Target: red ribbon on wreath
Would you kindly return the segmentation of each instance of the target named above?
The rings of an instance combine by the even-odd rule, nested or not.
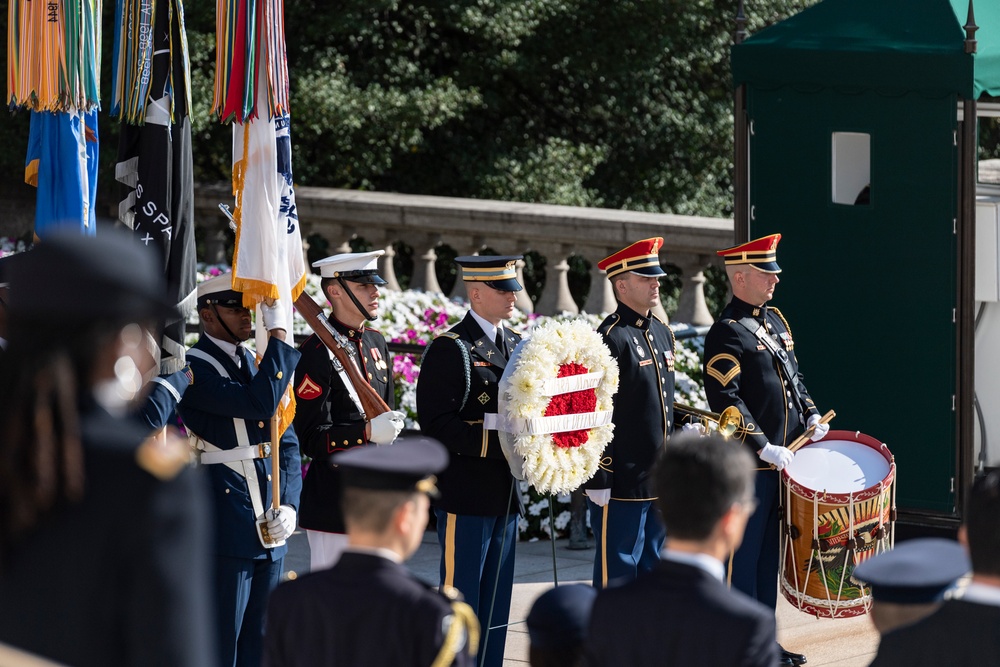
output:
[[[560,416],[570,414],[591,413],[596,411],[597,400],[595,388],[552,396],[543,416]],[[561,432],[552,434],[553,443],[557,446],[565,448],[578,447],[586,443],[589,437],[589,430],[581,430]],[[573,363],[559,365],[557,378],[587,374],[590,370],[581,364]]]

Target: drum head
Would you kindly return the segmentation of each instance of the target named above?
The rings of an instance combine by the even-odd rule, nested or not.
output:
[[[881,452],[867,445],[852,441],[835,439],[826,439],[805,446],[797,451],[793,459],[785,469],[789,477],[800,485],[813,490],[834,494],[847,494],[860,492],[880,483],[890,473],[890,464]]]

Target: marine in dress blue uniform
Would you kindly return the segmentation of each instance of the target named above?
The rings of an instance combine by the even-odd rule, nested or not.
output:
[[[615,313],[608,316],[598,329],[619,367],[620,379],[613,410],[614,434],[603,455],[597,473],[584,486],[588,497],[596,546],[593,582],[598,587],[634,580],[640,572],[651,570],[657,562],[666,532],[658,518],[650,476],[656,457],[673,429],[674,359],[675,342],[671,330],[649,311],[659,300],[658,279],[665,274],[659,265],[658,254],[664,239],[657,237],[637,242],[597,263],[612,282],[619,305]]]
[[[748,524],[745,536],[731,563],[731,585],[772,608],[776,606],[779,563],[779,472],[793,457],[787,446],[809,426],[819,422],[819,412],[804,385],[795,354],[791,330],[781,311],[766,304],[772,297],[780,269],[775,259],[780,233],[717,252],[724,258],[734,296],[707,334],[704,349],[704,376],[706,397],[712,410],[718,412],[735,405],[742,415],[742,424],[735,435],[763,461],[756,477],[757,509]],[[830,430],[826,424],[817,424],[813,439],[821,439]],[[799,664],[800,655],[786,652],[785,658]]]
[[[427,523],[429,503],[425,494],[435,493],[433,473],[441,471],[447,462],[447,451],[437,442],[425,437],[402,438],[391,448],[357,447],[336,457],[345,494],[344,510],[350,542],[339,561],[332,567],[283,584],[273,593],[268,612],[264,666],[269,667],[354,667],[362,665],[404,667],[473,666],[478,623],[471,609],[459,600],[453,588],[439,592],[410,573],[403,563],[418,547]]]
[[[115,362],[136,358],[123,354],[122,331],[135,331],[134,324],[177,316],[153,257],[132,234],[104,229],[99,237],[52,234],[10,272],[10,353],[0,359],[0,422],[6,426],[0,445],[0,643],[13,645],[62,664],[82,667],[211,666],[216,664],[210,590],[210,514],[206,511],[207,487],[202,471],[190,468],[187,442],[176,437],[145,439],[149,432],[128,415],[128,395],[136,389],[117,380]],[[71,299],[59,298],[71,289]]]
[[[259,666],[262,648],[263,622],[268,595],[278,583],[287,546],[282,541],[294,528],[302,481],[298,440],[290,426],[280,440],[280,511],[272,510],[272,464],[269,451],[270,421],[291,382],[300,353],[274,334],[285,329],[273,326],[266,351],[257,367],[252,354],[240,345],[251,333],[250,312],[242,306],[242,294],[231,289],[230,273],[199,285],[199,314],[206,332],[186,354],[194,377],[177,409],[210,477],[215,524],[215,600],[220,666]],[[264,519],[269,533],[281,546],[265,548],[257,526]]]
[[[448,467],[439,477],[440,498],[436,503],[437,532],[442,551],[441,585],[456,587],[476,613],[483,630],[479,651],[486,667],[502,666],[513,579],[517,519],[521,510],[520,494],[500,445],[497,431],[483,427],[486,414],[497,414],[498,385],[508,357],[522,337],[501,323],[512,314],[516,291],[522,289],[516,279],[515,263],[521,256],[458,257],[472,308],[463,320],[433,341],[426,350],[417,384],[417,411],[422,432],[441,441],[451,454]]]
[[[301,356],[296,369],[296,405],[295,426],[303,452],[312,459],[303,482],[299,523],[309,538],[312,572],[333,565],[347,541],[340,506],[340,477],[332,463],[337,454],[358,446],[391,444],[403,426],[405,416],[395,411],[376,416],[371,423],[355,400],[344,369],[317,335],[313,334],[300,345]],[[366,253],[343,253],[316,262],[312,265],[320,269],[323,292],[332,305],[329,324],[353,345],[362,375],[391,408],[395,401],[391,360],[385,340],[379,332],[364,325],[378,317],[378,287],[387,283],[377,273],[377,260],[384,252],[380,250]]]

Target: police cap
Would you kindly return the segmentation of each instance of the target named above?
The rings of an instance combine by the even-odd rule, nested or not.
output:
[[[344,486],[371,490],[420,492],[435,495],[436,491],[434,474],[444,470],[448,462],[448,452],[440,442],[425,436],[407,436],[397,439],[391,447],[356,447],[340,454],[334,459]]]
[[[872,596],[876,601],[910,604],[929,603],[939,600],[962,577],[971,571],[971,564],[965,549],[956,541],[940,538],[918,538],[899,543],[891,550],[864,561],[855,567],[852,578],[871,586]]]

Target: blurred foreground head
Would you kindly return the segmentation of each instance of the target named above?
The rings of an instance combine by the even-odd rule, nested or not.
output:
[[[78,499],[83,491],[83,459],[80,441],[80,417],[99,403],[123,406],[140,391],[145,374],[156,373],[158,351],[149,334],[165,319],[176,317],[176,310],[166,295],[160,260],[131,234],[111,229],[94,238],[54,233],[9,264],[5,272],[9,287],[9,346],[0,363],[0,523],[0,549],[14,537],[34,525],[38,517],[60,501]]]

